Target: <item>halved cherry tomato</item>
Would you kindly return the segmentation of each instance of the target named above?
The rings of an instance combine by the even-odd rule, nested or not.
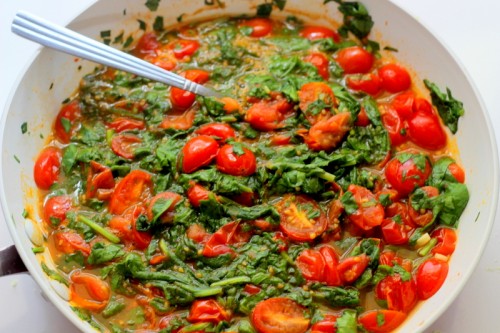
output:
[[[304,195],[300,195],[286,194],[276,205],[277,208],[281,215],[280,228],[290,239],[297,241],[310,241],[321,235],[326,230],[327,224],[326,214],[322,210],[316,201]]]
[[[251,284],[246,284],[243,290],[248,294],[253,295],[258,294],[262,289],[259,287],[255,285]]]
[[[111,294],[109,285],[98,277],[89,273],[84,273],[78,270],[72,273],[70,277],[69,298],[71,303],[79,307],[92,311],[99,311],[103,309],[109,301]]]
[[[400,116],[398,112],[389,106],[385,110],[381,117],[382,118],[382,122],[389,135],[390,140],[392,146],[396,146],[400,145],[408,140],[407,129],[407,125]]]
[[[189,226],[186,232],[187,237],[191,239],[197,243],[203,243],[207,241],[211,236],[210,234],[206,232],[205,228],[200,224],[195,223]]]
[[[216,324],[222,321],[229,321],[231,317],[230,313],[223,308],[218,302],[212,299],[205,299],[203,300],[198,300],[194,301],[191,307],[187,320],[190,322],[211,322]]]
[[[254,128],[260,131],[271,131],[279,128],[283,126],[282,122],[284,119],[284,115],[279,109],[277,104],[266,100],[263,100],[253,104],[246,112],[245,119],[246,123],[247,122]]]
[[[335,58],[338,63],[343,70],[345,74],[361,74],[369,72],[373,65],[375,59],[373,55],[360,46],[353,46],[339,50]]]
[[[391,93],[397,93],[409,89],[411,85],[411,78],[407,70],[403,66],[396,64],[392,63],[383,66],[378,69],[378,73],[381,80],[381,84],[383,89]]]
[[[193,93],[176,87],[172,87],[170,93],[170,99],[174,107],[181,109],[186,109],[190,107],[194,103],[196,95]],[[202,84],[206,83],[209,79],[210,73],[202,70],[194,69],[190,69],[192,70],[187,70],[180,75],[187,79],[193,81],[197,83]]]
[[[151,193],[152,182],[151,175],[145,171],[139,170],[133,170],[128,174],[117,184],[110,201],[108,208],[109,212],[113,214],[121,214],[128,208],[138,203]]]
[[[115,154],[126,159],[134,159],[134,149],[137,144],[143,142],[140,138],[134,135],[128,134],[121,134],[115,135],[112,139],[111,144],[111,148]]]
[[[110,168],[103,165],[99,163],[94,161],[90,161],[90,169],[87,177],[86,192],[86,198],[91,199],[97,195],[98,199],[109,199],[115,186],[115,182]]]
[[[81,251],[84,256],[88,256],[91,252],[91,248],[89,244],[77,233],[73,231],[56,231],[53,235],[54,243],[55,247],[60,251],[66,254],[71,254],[77,251]]]
[[[412,91],[408,91],[397,95],[391,102],[392,107],[396,110],[399,116],[404,120],[408,119],[412,116],[413,112],[413,108],[415,99],[415,95]]]
[[[221,140],[223,142],[230,138],[235,138],[236,134],[235,130],[229,125],[225,123],[212,123],[206,124],[201,126],[200,128],[195,131],[196,134],[210,136],[217,140]]]
[[[157,39],[156,35],[152,32],[148,32],[143,34],[136,45],[134,49],[134,53],[141,58],[149,54],[149,55],[153,54],[154,56],[156,50],[160,47],[160,44]]]
[[[392,218],[387,218],[382,221],[381,228],[382,234],[384,241],[388,244],[395,245],[399,245],[406,244],[409,239],[409,233],[407,233],[413,229],[406,225],[401,221],[398,221]]]
[[[397,256],[395,252],[393,250],[387,249],[389,250],[385,250],[380,254],[379,259],[379,265],[384,265],[392,267],[396,264],[401,265],[403,260],[401,257]]]
[[[391,310],[371,310],[361,314],[358,318],[358,322],[369,332],[376,333],[386,333],[390,332],[395,329],[405,321],[407,315],[403,312]]]
[[[233,98],[227,97],[223,97],[219,100],[224,104],[223,110],[228,114],[232,114],[231,113],[240,111],[241,107],[238,101]]]
[[[161,128],[167,129],[186,130],[192,127],[196,113],[196,110],[187,110],[181,114],[167,115],[159,126]]]
[[[324,245],[319,250],[319,251],[323,258],[325,263],[324,274],[322,281],[323,282],[330,286],[341,286],[342,282],[341,277],[337,268],[338,262],[338,255],[332,247]]]
[[[194,184],[188,189],[187,194],[188,199],[192,206],[196,207],[200,207],[201,201],[205,201],[210,199],[209,198],[210,191],[206,189],[206,188],[198,184]]]
[[[408,210],[409,216],[414,225],[421,226],[425,226],[432,222],[434,216],[432,210],[433,209],[421,209],[420,211],[416,211],[413,207],[411,203],[411,195],[408,204]],[[439,195],[439,190],[432,186],[424,186],[419,189],[424,191],[428,198],[435,197]]]
[[[379,76],[375,73],[369,73],[367,74],[356,74],[347,76],[346,83],[349,89],[357,91],[361,91],[373,96],[380,94],[382,88],[381,84],[381,80]]]
[[[297,266],[305,279],[315,281],[322,282],[324,277],[325,272],[324,271],[325,267],[325,263],[324,258],[319,251],[312,249],[306,249],[300,253],[296,260]]]
[[[430,164],[426,156],[422,154],[414,154],[406,153],[397,156],[388,162],[385,169],[385,175],[387,180],[394,189],[402,196],[404,196],[412,192],[415,188],[423,186],[430,174],[431,170]]]
[[[304,58],[304,61],[310,63],[317,68],[319,74],[326,80],[328,80],[329,76],[329,63],[328,59],[323,53],[317,52],[313,52]]]
[[[326,108],[331,109],[335,104],[335,96],[331,88],[326,83],[322,82],[310,82],[303,85],[300,89],[298,93],[299,99],[299,106],[302,111],[310,123],[314,124],[323,118],[324,118],[322,111],[326,111]],[[325,106],[323,110],[319,110],[315,108],[311,110],[311,106],[318,104]]]
[[[108,127],[113,129],[118,133],[129,130],[141,130],[145,128],[145,124],[143,120],[132,119],[124,117],[118,117],[108,124]]]
[[[351,128],[351,114],[348,112],[342,112],[330,117],[330,118],[319,121],[310,128],[308,133],[303,135],[305,143],[307,144],[309,148],[316,151],[323,150],[328,151],[336,147],[341,141]]]
[[[432,250],[432,253],[435,254],[437,253],[445,256],[449,256],[454,252],[457,240],[457,236],[455,231],[452,229],[443,227],[437,229],[432,232],[431,237],[436,238],[438,242]]]
[[[348,284],[355,282],[362,274],[368,266],[370,258],[364,253],[361,254],[356,256],[346,258],[341,261],[337,267],[339,273],[342,280],[343,281]]]
[[[63,143],[69,143],[70,139],[74,134],[78,126],[75,124],[81,116],[81,111],[78,100],[74,100],[64,105],[63,105],[56,118],[54,126],[54,130],[56,138]]]
[[[62,156],[62,152],[59,148],[50,146],[43,149],[36,161],[34,167],[34,180],[38,188],[42,190],[48,190],[53,184],[57,182],[60,172],[60,168]]]
[[[318,26],[310,25],[309,26],[305,26],[299,33],[299,35],[310,40],[314,40],[327,38],[331,38],[336,42],[340,42],[340,38],[339,34],[332,30],[328,28],[322,26]]]
[[[416,285],[414,279],[410,277],[409,281],[403,281],[399,274],[393,274],[395,275],[390,275],[378,282],[375,289],[375,293],[377,298],[386,302],[388,310],[394,310],[407,313],[414,308],[418,300]]]
[[[233,145],[227,144],[220,148],[217,154],[216,161],[217,169],[224,173],[236,176],[250,176],[256,172],[256,158],[252,151],[244,147],[242,149],[243,153],[236,152]]]
[[[416,226],[413,222],[409,216],[408,207],[405,203],[398,201],[399,202],[394,202],[385,208],[385,214],[387,218],[393,218],[397,219],[403,223],[403,224],[408,226],[412,228],[415,228]]]
[[[255,37],[263,37],[271,33],[273,28],[272,23],[272,21],[266,18],[251,18],[253,19],[244,20],[240,25],[244,27],[248,27],[252,28],[252,32],[251,32],[250,36]]]
[[[429,114],[421,111],[416,111],[408,121],[408,132],[409,136],[414,143],[423,148],[431,150],[436,150],[446,147],[447,137],[437,116],[433,114]]]
[[[462,167],[460,166],[456,163],[452,163],[448,165],[448,170],[455,179],[460,183],[464,183],[465,179],[465,173]]]
[[[337,331],[337,320],[338,316],[333,314],[326,314],[323,319],[316,323],[312,325],[311,329],[311,333],[336,333]]]
[[[417,292],[419,299],[424,300],[428,299],[432,296],[440,289],[444,282],[448,273],[448,263],[444,261],[434,258],[430,258],[420,265],[417,271],[416,276]]]
[[[203,135],[191,138],[185,145],[182,150],[182,171],[185,173],[191,173],[206,165],[210,164],[215,157],[216,157],[219,150],[219,146],[216,140],[209,136]]]
[[[175,207],[179,202],[183,198],[179,194],[172,192],[165,191],[167,192],[162,192],[155,195],[148,204],[146,213],[149,221],[153,220],[155,213],[155,206],[161,205],[163,203],[169,200],[172,201],[168,209],[160,215],[159,220],[163,223],[169,223],[173,221]]]
[[[198,49],[200,46],[199,42],[195,40],[188,40],[180,39],[172,42],[169,46],[173,51],[174,55],[177,59],[183,59],[186,57],[192,56]]]
[[[214,257],[223,254],[227,253],[231,253],[234,251],[227,245],[236,245],[247,242],[251,235],[249,232],[244,232],[240,223],[236,222],[230,222],[222,227],[209,238],[203,249],[202,254],[207,257]]]
[[[348,192],[350,192],[354,201],[358,207],[356,211],[348,215],[349,220],[360,228],[366,231],[371,229],[374,227],[381,225],[385,214],[383,206],[377,201],[375,195],[371,191],[364,187],[352,184],[348,188]]]
[[[282,134],[275,134],[271,136],[270,141],[271,145],[276,146],[278,146],[287,145],[291,143],[291,139],[292,139],[290,135]]]
[[[54,226],[58,225],[66,219],[66,214],[72,207],[72,200],[70,196],[66,195],[61,195],[59,196],[54,196],[45,201],[43,208],[43,218],[45,222],[49,225]]]
[[[275,297],[257,303],[251,315],[251,322],[255,329],[260,333],[280,333],[284,332],[291,333],[305,333],[309,327],[310,319],[306,315],[306,308],[305,308],[289,298],[281,297]]]
[[[122,241],[122,242],[127,243],[140,250],[143,250],[148,247],[153,237],[148,232],[138,231],[136,228],[136,221],[139,216],[145,214],[146,210],[142,204],[140,204],[129,208],[124,212],[122,216],[113,216],[109,221],[108,225]]]

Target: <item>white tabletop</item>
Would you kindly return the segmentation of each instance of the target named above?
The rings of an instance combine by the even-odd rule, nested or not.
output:
[[[500,76],[500,39],[498,35],[500,28],[500,2],[495,0],[477,0],[473,2],[462,0],[392,0],[425,24],[448,44],[468,70],[482,95],[488,109],[497,137],[497,142],[500,148],[500,106],[498,100],[500,87],[498,83]],[[453,304],[427,332],[457,333],[462,332],[500,332],[497,321],[500,304],[500,211],[488,244],[476,270],[462,292]],[[0,8],[0,40],[1,44],[0,63],[0,112],[2,112],[13,83],[23,70],[38,46],[12,34],[10,30],[10,23],[17,10],[26,10],[59,24],[64,25],[95,0],[64,1],[50,0],[17,0],[15,1],[2,1]],[[45,300],[36,284],[28,274],[19,274],[0,278],[0,332],[63,333],[77,332],[76,328],[57,311],[49,302]],[[0,248],[10,245],[12,241],[0,213]]]

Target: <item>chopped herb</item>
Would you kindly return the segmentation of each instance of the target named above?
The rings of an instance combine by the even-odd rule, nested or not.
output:
[[[19,163],[20,163],[20,159],[15,155],[13,155],[14,159]]]
[[[177,20],[177,22],[181,23],[183,20],[183,18],[185,14],[184,13],[180,15],[179,15],[176,20]]]
[[[21,130],[22,134],[25,134],[28,130],[28,126],[27,122],[23,122],[21,126]]]
[[[22,216],[23,218],[27,218],[29,217],[29,213],[28,210],[24,209],[23,208]]]
[[[382,49],[386,51],[396,52],[400,51],[398,49],[391,46],[386,46]]]
[[[43,253],[45,249],[42,245],[41,247],[34,247],[33,246],[32,251],[34,254]]]
[[[126,40],[124,44],[123,45],[124,48],[126,48],[130,46],[133,42],[134,40],[132,36],[130,35]]]
[[[124,33],[123,30],[121,33],[114,38],[113,43],[116,44],[121,44],[123,43],[123,39]]]
[[[163,16],[157,16],[154,21],[153,25],[153,29],[158,32],[160,32],[164,30],[164,23]]]
[[[49,90],[52,90],[54,85],[54,83],[52,82],[49,87]]]
[[[153,12],[157,10],[159,6],[159,4],[161,0],[147,0],[145,4],[145,5],[150,11],[154,11]]]
[[[139,27],[140,30],[146,30],[147,28],[147,27],[146,23],[142,20],[138,19]]]
[[[106,31],[101,31],[100,33],[100,37],[104,39],[105,38],[109,38],[111,35],[111,31],[109,30],[104,30]]]
[[[429,81],[430,80],[425,79],[424,82],[425,86],[430,90],[433,105],[436,106],[437,109],[441,118],[445,124],[451,131],[454,134],[456,134],[458,127],[458,121],[460,117],[464,115],[463,103],[453,97],[451,92],[449,88],[446,88],[446,93],[441,92],[441,91],[436,84]]]

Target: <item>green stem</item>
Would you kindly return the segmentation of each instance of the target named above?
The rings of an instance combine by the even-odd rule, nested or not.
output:
[[[431,240],[423,247],[418,251],[418,254],[421,256],[426,256],[437,243],[437,239],[435,238],[431,238]]]
[[[234,277],[219,281],[211,284],[210,287],[225,286],[237,284],[249,283],[252,280],[247,276],[236,276],[238,277]]]
[[[85,216],[81,215],[77,216],[78,221],[82,222],[88,226],[96,232],[101,235],[107,239],[111,242],[116,244],[121,242],[120,238],[115,235],[100,225]]]
[[[211,326],[211,323],[209,322],[202,322],[200,323],[192,324],[184,327],[182,328],[182,332],[190,332],[203,331],[207,328]]]
[[[223,291],[222,287],[197,288],[185,284],[179,283],[175,283],[175,284],[183,289],[192,293],[195,298],[202,298],[212,296],[214,296],[222,293]]]

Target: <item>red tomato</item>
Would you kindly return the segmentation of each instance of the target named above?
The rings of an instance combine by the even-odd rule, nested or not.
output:
[[[420,300],[426,300],[432,296],[440,289],[444,282],[447,276],[448,272],[448,263],[444,261],[439,260],[435,258],[430,258],[420,265],[417,271],[416,275],[417,293]]]
[[[381,229],[384,241],[388,244],[394,245],[398,245],[407,244],[409,237],[408,231],[413,230],[402,222],[398,222],[390,218],[386,218],[388,219],[384,219],[381,225]]]
[[[244,292],[248,293],[246,294],[254,295],[259,293],[262,289],[259,287],[252,284],[246,284],[244,288]]]
[[[86,198],[89,199],[94,197],[97,195],[98,199],[109,199],[115,186],[115,182],[110,168],[100,164],[94,161],[90,161],[90,169],[87,177],[86,192]]]
[[[71,303],[76,306],[82,308],[92,311],[101,311],[107,304],[111,296],[109,285],[104,281],[99,278],[99,277],[89,273],[83,273],[78,270],[72,273],[70,277],[69,298]]]
[[[327,224],[326,214],[322,210],[316,201],[304,195],[300,195],[286,194],[276,205],[277,208],[281,215],[280,228],[290,239],[297,241],[311,241],[322,234],[326,230]]]
[[[108,124],[108,127],[114,129],[117,133],[129,130],[141,130],[145,128],[145,124],[142,120],[132,119],[124,117],[118,117]]]
[[[291,333],[305,333],[309,327],[310,319],[305,316],[306,309],[291,299],[283,297],[275,297],[257,303],[251,314],[251,322],[255,329],[260,333],[280,333],[284,332]]]
[[[380,254],[379,259],[379,265],[386,265],[392,267],[396,264],[401,265],[402,263],[402,258],[397,256],[395,252],[392,250],[385,250]]]
[[[397,93],[409,89],[411,86],[411,78],[407,70],[403,67],[397,64],[392,63],[383,66],[378,69],[378,73],[381,80],[381,84],[383,89],[391,93]]]
[[[242,227],[239,222],[230,222],[222,227],[209,238],[203,249],[202,254],[207,257],[214,257],[223,254],[227,253],[231,253],[234,251],[227,245],[236,245],[247,242],[251,235],[249,232],[243,232]]]
[[[314,124],[323,118],[321,110],[310,110],[311,105],[319,102],[323,105],[328,108],[332,108],[335,104],[335,96],[332,90],[328,84],[321,82],[310,82],[303,85],[300,89],[298,93],[299,99],[299,107],[305,115],[308,120],[311,124]]]
[[[322,281],[323,282],[330,286],[341,286],[342,282],[341,277],[337,269],[338,261],[338,255],[332,247],[328,246],[322,246],[319,251],[323,258],[325,263],[324,274]]]
[[[77,128],[75,123],[81,116],[81,112],[78,100],[74,100],[64,105],[63,105],[56,118],[54,126],[54,130],[56,138],[63,143],[69,143],[70,139],[74,134]]]
[[[209,239],[211,235],[207,233],[203,226],[199,224],[191,224],[186,231],[187,237],[191,239],[197,243],[201,243],[205,242]]]
[[[256,194],[253,192],[242,192],[242,193],[234,195],[231,196],[231,199],[241,205],[246,206],[248,207],[253,206],[254,203],[256,198]]]
[[[432,222],[434,216],[432,210],[428,209],[424,211],[416,211],[411,204],[411,196],[408,205],[408,210],[409,216],[414,225],[421,226],[425,226]],[[420,188],[426,193],[427,197],[431,198],[439,195],[439,190],[432,186],[424,186]]]
[[[405,321],[407,315],[403,312],[391,310],[371,310],[361,314],[358,318],[358,322],[367,330],[373,333],[386,333],[390,332],[395,329]]]
[[[311,333],[336,333],[336,328],[337,320],[338,316],[336,315],[330,314],[326,314],[322,320],[312,325],[311,329]]]
[[[186,130],[192,127],[196,113],[196,110],[188,110],[183,113],[179,115],[167,115],[159,126],[161,128],[167,129]]]
[[[84,256],[88,256],[91,252],[91,248],[89,244],[77,233],[73,231],[69,231],[61,232],[58,231],[53,234],[54,242],[55,247],[60,251],[66,254],[71,254],[77,251],[81,251]]]
[[[448,170],[459,183],[464,183],[465,181],[465,173],[462,167],[460,166],[456,163],[452,163],[448,165]]]
[[[310,40],[314,40],[327,38],[331,38],[336,42],[340,42],[340,36],[334,31],[328,28],[322,26],[318,26],[310,25],[311,26],[306,26],[300,31],[299,35]]]
[[[325,272],[325,263],[324,258],[319,251],[312,249],[306,249],[300,253],[296,260],[297,266],[305,279],[309,280],[322,282],[324,278]]]
[[[382,88],[381,85],[381,80],[379,76],[375,73],[368,73],[370,74],[356,75],[349,75],[346,79],[346,83],[349,89],[357,91],[361,91],[373,96],[375,96],[379,94]]]
[[[220,148],[217,154],[216,161],[217,169],[224,173],[236,176],[250,176],[256,172],[256,158],[252,151],[248,149],[243,147],[243,153],[241,154],[235,152],[233,145],[227,144]]]
[[[341,112],[327,119],[321,120],[319,121],[310,128],[308,133],[304,135],[304,140],[310,149],[317,151],[322,150],[328,151],[336,147],[342,140],[352,127],[351,122],[351,114],[348,112]]]
[[[201,126],[200,128],[195,131],[196,134],[210,136],[217,140],[221,140],[223,142],[230,138],[235,138],[236,134],[235,130],[229,125],[225,123],[212,123],[206,124]]]
[[[155,34],[152,32],[148,32],[143,34],[136,45],[134,49],[134,53],[139,56],[143,57],[148,54],[155,55],[155,51],[160,47],[160,45]]]
[[[252,127],[260,131],[271,131],[282,127],[282,121],[284,118],[283,114],[279,111],[277,107],[271,102],[263,100],[253,104],[247,111],[245,117],[245,121],[249,123]]]
[[[396,110],[398,114],[403,120],[407,120],[411,117],[413,113],[413,109],[415,98],[415,94],[411,91],[407,91],[396,96],[391,103],[392,107]]]
[[[407,281],[403,281],[398,273],[386,277],[377,284],[375,289],[376,297],[379,299],[387,302],[387,306],[389,310],[394,310],[407,313],[414,308],[418,300],[416,286],[413,278],[411,278]]]
[[[170,98],[173,106],[179,109],[186,109],[190,107],[194,103],[196,96],[195,94],[185,90],[175,87],[171,87]],[[206,83],[209,79],[210,73],[202,70],[194,69],[190,69],[192,70],[187,70],[183,73],[181,75],[188,79],[197,83],[202,84]]]
[[[355,124],[357,126],[364,127],[368,126],[371,122],[368,116],[364,107],[361,107],[360,111],[357,117]]]
[[[254,19],[249,19],[242,22],[241,26],[253,28],[251,33],[250,36],[255,37],[263,37],[271,33],[273,29],[272,22],[272,21],[266,18],[252,18]]]
[[[381,225],[385,214],[383,206],[377,201],[375,195],[369,190],[361,186],[350,184],[348,190],[352,195],[353,199],[359,208],[353,213],[348,215],[349,220],[360,228],[366,231],[370,230],[374,227]]]
[[[421,111],[416,111],[408,121],[408,133],[412,141],[420,147],[431,150],[437,150],[446,147],[447,137],[437,115],[425,113]]]
[[[210,199],[209,198],[210,191],[206,189],[206,188],[198,184],[194,184],[188,189],[187,194],[188,199],[192,206],[196,207],[200,207],[201,201],[205,201]]]
[[[165,202],[168,200],[172,200],[172,202],[167,210],[161,214],[159,218],[162,223],[169,223],[173,221],[174,215],[174,211],[175,207],[179,202],[183,198],[179,194],[172,192],[165,191],[167,192],[162,192],[157,194],[152,198],[147,207],[147,216],[149,221],[153,220],[155,213],[154,214],[155,205],[162,204],[160,203]]]
[[[431,172],[431,167],[427,157],[421,154],[403,154],[393,158],[393,159],[388,162],[385,169],[385,175],[387,180],[390,184],[401,196],[405,196],[410,193],[416,188],[424,185]]]
[[[409,216],[408,208],[406,204],[398,201],[399,202],[394,202],[385,208],[385,214],[387,218],[392,218],[394,217],[400,220],[403,224],[412,228],[415,228],[416,226],[413,222]]]
[[[180,40],[175,40],[171,45],[170,43],[169,47],[172,48],[174,55],[177,59],[183,59],[186,57],[192,56],[198,49],[200,45],[198,41],[194,40],[188,40],[178,39]]]
[[[109,229],[110,227],[123,242],[130,243],[133,247],[138,249],[143,250],[148,247],[153,237],[147,232],[138,231],[136,228],[136,221],[139,216],[146,213],[146,210],[143,205],[136,205],[125,211],[122,216],[113,216],[108,223]]]
[[[438,242],[437,242],[436,246],[432,249],[432,253],[435,254],[437,253],[445,256],[449,256],[454,252],[456,244],[457,239],[456,232],[452,229],[443,227],[437,229],[432,232],[431,237],[436,238]]]
[[[114,191],[109,204],[108,209],[111,214],[121,214],[128,208],[140,202],[150,193],[152,185],[152,178],[150,174],[141,170],[132,170],[129,174],[124,177],[117,185]]]
[[[60,149],[55,147],[47,147],[42,150],[35,163],[34,168],[34,180],[38,188],[42,190],[48,190],[59,178],[62,153]]]
[[[317,52],[313,52],[304,58],[304,61],[310,63],[317,68],[319,74],[326,80],[328,80],[329,76],[329,63],[328,59],[323,53]]]
[[[407,125],[396,111],[391,107],[387,107],[381,118],[382,118],[382,122],[389,135],[390,140],[392,146],[397,146],[404,143],[408,140],[407,131]]]
[[[219,323],[221,321],[230,321],[231,317],[230,313],[225,310],[218,302],[212,299],[205,299],[203,300],[197,300],[193,302],[187,319],[190,322],[211,322],[215,324]]]
[[[185,145],[182,150],[182,171],[185,173],[191,173],[206,165],[210,164],[215,157],[216,157],[219,150],[219,146],[216,140],[209,136],[203,135],[191,138]]]
[[[72,207],[72,200],[70,196],[66,195],[61,195],[59,196],[54,196],[45,201],[43,208],[43,219],[48,225],[57,226],[66,219],[66,214]]]
[[[134,135],[126,134],[115,135],[112,139],[111,144],[111,148],[115,154],[126,159],[134,159],[134,149],[137,144],[143,142],[140,138]]]
[[[235,112],[239,112],[241,109],[241,107],[238,101],[233,98],[227,97],[222,97],[220,100],[220,102],[224,104],[223,110],[228,114],[234,113]]]
[[[290,135],[282,134],[274,134],[276,135],[272,135],[270,139],[270,144],[274,146],[278,146],[287,145],[291,143],[291,139],[292,139]]]
[[[369,262],[369,257],[364,253],[356,256],[344,258],[338,265],[337,269],[339,273],[342,280],[343,281],[348,284],[355,282],[362,274],[368,266]]]
[[[345,74],[363,74],[369,72],[373,65],[375,59],[373,55],[360,46],[351,46],[353,47],[344,48],[338,51],[335,59],[343,70]]]

